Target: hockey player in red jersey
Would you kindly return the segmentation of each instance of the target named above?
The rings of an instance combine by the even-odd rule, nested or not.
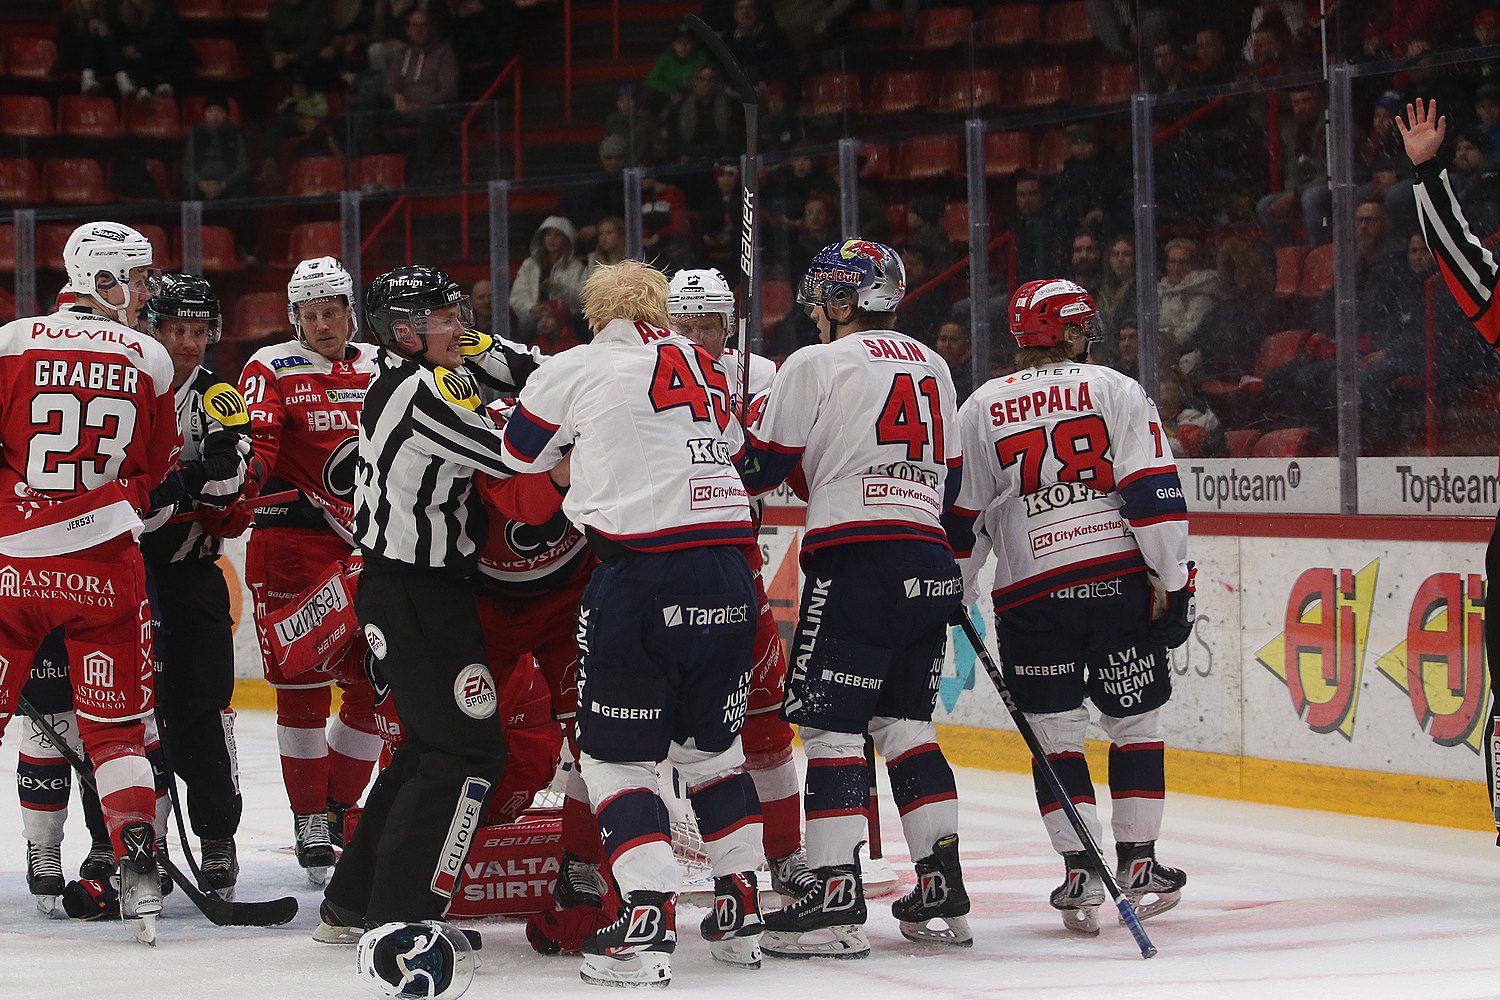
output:
[[[251,492],[299,491],[293,502],[258,509],[246,553],[246,578],[252,593],[265,675],[276,691],[278,736],[284,781],[294,818],[297,860],[314,884],[322,884],[335,861],[334,845],[341,842],[342,812],[361,795],[381,748],[373,713],[373,695],[363,670],[363,643],[352,643],[339,658],[292,677],[282,671],[262,621],[351,553],[358,417],[375,364],[373,346],[351,342],[357,330],[353,279],[338,260],[328,257],[301,261],[288,284],[289,316],[297,335],[292,341],[260,350],[246,363],[239,386],[249,409],[254,446]],[[343,698],[338,717],[331,722],[331,686],[338,683]]]
[[[1183,492],[1156,408],[1138,382],[1112,369],[1080,362],[1096,324],[1090,293],[1070,280],[1032,281],[1018,288],[1011,305],[1010,330],[1018,345],[1017,373],[986,382],[961,408],[956,429],[966,460],[961,493],[949,524],[949,535],[964,565],[967,597],[976,601],[986,549],[993,549],[997,565],[991,590],[998,643],[1008,686],[1096,840],[1099,836],[1094,789],[1083,752],[1089,717],[1085,697],[1098,709],[1100,726],[1110,738],[1109,775],[1119,882],[1143,919],[1176,906],[1187,876],[1154,860],[1165,789],[1161,709],[1172,693],[1168,650],[1186,642],[1194,622],[1193,564],[1186,560],[1188,530]],[[1049,898],[1070,930],[1096,935],[1103,889],[1093,864],[1046,784],[1034,773],[1038,803],[1054,848],[1065,859],[1065,880]],[[1148,571],[1165,591],[1165,609],[1153,617],[1153,586]]]
[[[20,319],[0,328],[0,497],[0,660],[0,730],[13,714],[37,648],[48,633],[62,625],[81,738],[93,762],[104,813],[120,868],[121,913],[138,939],[152,943],[161,906],[152,822],[156,807],[152,773],[144,753],[145,719],[152,712],[154,659],[143,560],[137,540],[154,491],[164,488],[182,445],[174,408],[172,361],[162,346],[134,329],[146,300],[152,246],[139,232],[121,224],[102,222],[81,226],[68,238],[62,257],[76,303],[50,316]]]
[[[817,325],[823,342],[792,354],[778,372],[758,418],[748,430],[749,444],[742,470],[751,495],[763,494],[787,479],[800,463],[809,487],[807,526],[801,553],[805,582],[782,714],[799,728],[809,761],[806,783],[807,854],[815,875],[813,888],[784,909],[766,914],[766,953],[783,957],[866,958],[871,948],[862,928],[867,916],[857,853],[869,791],[863,740],[867,731],[885,759],[919,885],[891,906],[906,937],[924,944],[971,945],[958,845],[956,785],[932,724],[948,621],[960,605],[961,580],[940,521],[961,479],[961,455],[951,431],[957,404],[948,364],[921,344],[889,327],[905,291],[904,267],[894,251],[882,244],[853,240],[827,246],[814,257],[797,296]]]
[[[759,613],[753,658],[754,672],[742,737],[747,769],[754,781],[764,817],[763,838],[774,889],[793,900],[811,888],[810,873],[802,847],[800,784],[792,756],[793,731],[780,714],[786,678],[786,655],[762,577],[763,561],[758,545],[747,550],[757,589]],[[735,295],[722,274],[715,269],[678,271],[669,282],[668,308],[673,329],[697,343],[724,366],[731,397],[731,414],[741,414],[742,364],[749,359],[748,390],[751,400],[769,390],[776,371],[775,363],[741,348],[727,346],[737,331]]]

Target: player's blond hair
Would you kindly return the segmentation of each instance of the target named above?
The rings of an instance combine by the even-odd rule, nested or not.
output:
[[[669,286],[665,274],[652,266],[633,259],[626,259],[617,264],[601,264],[589,275],[581,291],[582,313],[590,328],[596,333],[612,320],[642,321],[660,327],[670,326],[667,308]]]

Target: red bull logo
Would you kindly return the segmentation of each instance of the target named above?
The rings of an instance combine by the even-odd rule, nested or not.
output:
[[[840,249],[841,256],[845,259],[851,259],[862,256],[881,263],[884,259],[883,249],[880,244],[864,240],[848,240],[843,243]]]

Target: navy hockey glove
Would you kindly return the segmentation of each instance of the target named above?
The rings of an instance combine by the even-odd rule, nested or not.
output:
[[[110,883],[89,880],[68,881],[62,896],[63,907],[68,916],[75,919],[88,920],[103,918],[120,918],[119,894]]]
[[[1195,562],[1188,561],[1188,581],[1182,589],[1165,593],[1165,608],[1152,619],[1149,638],[1171,650],[1185,644],[1191,633],[1196,619],[1195,579],[1196,575]]]

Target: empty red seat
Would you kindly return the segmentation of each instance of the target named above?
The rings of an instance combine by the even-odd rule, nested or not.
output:
[[[890,173],[893,165],[892,160],[892,154],[889,145],[882,143],[867,143],[862,145],[859,151],[859,156],[863,158],[859,172],[859,177],[883,177]]]
[[[790,283],[783,281],[766,281],[762,287],[762,321],[765,326],[772,326],[782,321],[792,312],[794,301]]]
[[[238,256],[232,231],[225,226],[205,225],[201,227],[202,269],[207,272],[222,272],[243,270],[246,265]],[[179,247],[182,242],[182,234],[180,228],[177,232],[177,240]]]
[[[1305,298],[1318,298],[1332,291],[1334,283],[1334,252],[1332,244],[1325,244],[1310,250],[1303,259],[1299,294]]]
[[[61,132],[66,135],[79,138],[106,140],[118,139],[124,134],[119,115],[118,104],[115,99],[99,96],[68,95],[58,99],[58,125]]]
[[[344,162],[341,157],[329,156],[303,158],[293,163],[288,180],[288,194],[302,196],[335,193],[344,190]]]
[[[29,207],[42,200],[42,192],[38,170],[34,162],[17,158],[0,158],[0,204],[23,206]]]
[[[919,13],[916,20],[912,46],[921,49],[941,49],[960,45],[968,40],[973,22],[973,11],[971,7],[943,7],[924,10]]]
[[[969,214],[967,201],[953,201],[947,203],[939,222],[939,227],[947,236],[951,243],[962,244],[969,244]]]
[[[252,340],[285,333],[290,334],[292,330],[288,317],[285,295],[279,292],[256,292],[240,296],[235,305],[232,325],[225,331],[225,337],[231,339]]]
[[[151,224],[133,223],[133,227],[152,244],[153,252],[153,266],[166,270],[172,270],[177,268],[179,262],[173,252],[173,248],[166,231],[163,227]]]
[[[180,140],[182,129],[179,105],[175,99],[168,97],[158,97],[149,102],[130,101],[124,102],[124,122],[126,131],[132,136],[156,140]]]
[[[1310,336],[1310,331],[1304,329],[1276,331],[1263,340],[1258,351],[1255,372],[1257,376],[1263,377],[1272,370],[1295,359],[1301,354],[1306,343]]]
[[[266,20],[271,0],[233,0],[232,6],[235,17],[242,20],[261,21]]]
[[[9,273],[14,272],[16,261],[15,234],[15,226],[8,224],[0,225],[0,272]]]
[[[75,227],[71,224],[46,224],[37,227],[35,241],[37,267],[62,270],[62,256],[67,241]]]
[[[1046,19],[1046,29],[1043,40],[1052,44],[1071,44],[1091,41],[1095,37],[1089,21],[1086,0],[1069,0],[1069,2],[1054,5],[1048,9]]]
[[[203,116],[204,98],[200,96],[184,97],[181,106],[181,125],[186,128],[203,123]],[[237,100],[231,97],[227,99],[230,120],[237,124],[241,122],[240,108]]]
[[[997,106],[1001,103],[1003,92],[1001,73],[996,69],[982,69],[971,72],[965,70],[948,73],[944,75],[937,89],[937,106],[940,111],[952,113],[970,113]]]
[[[1112,63],[1104,63],[1097,66],[1092,76],[1088,102],[1094,104],[1107,104],[1128,101],[1136,91],[1136,77],[1134,64]]]
[[[397,153],[391,154],[378,154],[359,157],[354,164],[354,186],[362,191],[397,190],[405,187],[405,155]]]
[[[0,135],[16,138],[36,138],[53,136],[55,132],[52,108],[46,97],[34,96],[0,96]]]
[[[809,117],[827,116],[839,114],[849,110],[859,109],[861,101],[859,76],[855,74],[823,74],[808,78],[803,87],[800,114]]]
[[[1035,169],[1038,174],[1054,175],[1060,172],[1066,160],[1071,154],[1071,143],[1065,132],[1059,129],[1046,132],[1034,147],[1036,152]]]
[[[234,16],[229,0],[175,0],[175,6],[179,17],[188,20],[230,20]]]
[[[56,43],[50,38],[38,37],[13,37],[6,40],[3,52],[3,59],[6,73],[13,78],[40,80],[52,79],[51,70],[57,59]]]
[[[107,203],[113,199],[106,186],[104,169],[99,161],[87,158],[50,158],[43,162],[42,176],[49,199],[59,203],[75,205],[90,205]]]
[[[1032,155],[1029,133],[1015,132],[986,132],[984,144],[986,176],[1006,176],[1031,167]]]
[[[290,236],[288,261],[293,264],[302,260],[324,256],[342,257],[342,236],[341,225],[338,221],[303,223],[293,228]]]
[[[1068,69],[1066,65],[1025,66],[1021,71],[1019,92],[1016,98],[1016,106],[1024,108],[1045,107],[1069,100],[1071,96]]]
[[[908,204],[904,203],[888,203],[885,208],[885,213],[889,230],[889,243],[893,246],[903,246],[910,235],[909,214]]]
[[[955,176],[959,174],[962,160],[958,136],[921,137],[903,142],[898,149],[895,171],[890,175],[897,179],[917,180],[945,176]]]
[[[1312,428],[1304,427],[1268,431],[1255,442],[1252,452],[1252,457],[1296,457],[1310,454],[1310,446],[1314,433]]]
[[[872,114],[888,114],[908,112],[926,107],[930,103],[933,83],[931,73],[924,71],[903,71],[879,74],[872,80],[866,110]]]
[[[199,64],[194,71],[198,79],[217,81],[240,81],[248,78],[248,73],[241,62],[238,47],[233,40],[214,38],[194,38],[189,41],[199,57]]]
[[[1017,46],[1038,40],[1043,32],[1040,4],[1006,4],[991,5],[980,25],[980,43],[987,46]]]
[[[1276,262],[1276,278],[1275,293],[1277,298],[1286,299],[1297,295],[1300,286],[1302,261],[1307,255],[1309,248],[1302,246],[1279,247],[1275,252]]]

